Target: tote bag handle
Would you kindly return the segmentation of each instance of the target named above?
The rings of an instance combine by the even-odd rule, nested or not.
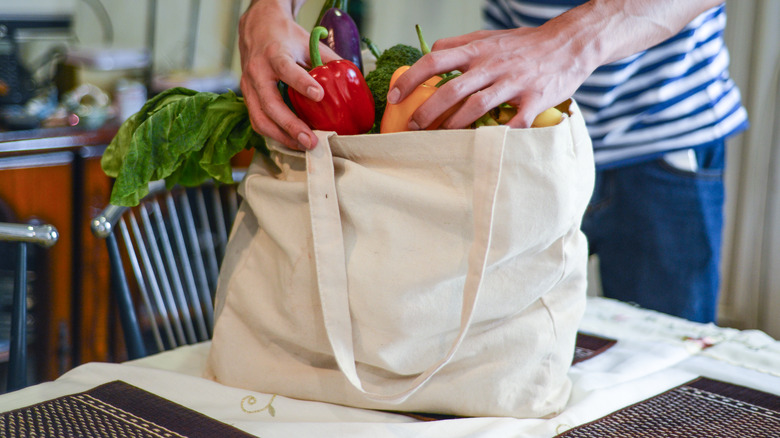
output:
[[[500,179],[508,127],[477,128],[475,135],[473,205],[474,237],[468,258],[468,269],[464,286],[459,333],[444,357],[416,376],[409,378],[409,386],[398,393],[384,394],[368,391],[364,388],[356,369],[350,312],[345,252],[336,187],[332,154],[327,136],[321,136],[318,147],[306,153],[308,180],[307,184],[314,248],[316,272],[325,328],[338,365],[344,375],[353,386],[371,400],[392,403],[401,403],[423,386],[427,381],[451,360],[458,350],[470,326],[481,289],[491,243],[495,200]]]

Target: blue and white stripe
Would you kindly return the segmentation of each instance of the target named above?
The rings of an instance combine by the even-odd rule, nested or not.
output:
[[[677,35],[647,50],[598,68],[574,94],[582,111],[592,138],[597,164],[602,167],[651,158],[670,151],[707,145],[747,128],[747,114],[741,103],[740,93],[728,74],[729,56],[723,40],[723,32],[726,23],[725,4],[700,14]],[[575,6],[582,4],[585,0],[488,0],[484,10],[487,29],[500,29],[539,25]]]

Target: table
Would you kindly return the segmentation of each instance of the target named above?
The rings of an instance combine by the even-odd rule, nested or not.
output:
[[[551,437],[657,395],[702,376],[780,396],[780,342],[759,331],[744,331],[691,322],[603,298],[591,297],[579,331],[618,340],[613,346],[594,357],[574,365],[569,372],[574,388],[567,408],[559,415],[551,419],[464,418],[425,422],[405,415],[359,409],[316,402],[297,400],[225,386],[200,377],[209,349],[208,342],[185,347],[138,360],[118,364],[94,362],[79,366],[54,381],[40,384],[0,397],[0,412],[87,390],[103,383],[121,380],[254,435],[266,438],[298,436],[341,437],[467,437],[490,436],[513,437]],[[780,414],[774,419],[780,424]]]

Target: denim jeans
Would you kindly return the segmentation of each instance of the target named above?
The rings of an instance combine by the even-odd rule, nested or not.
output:
[[[589,240],[591,254],[598,254],[604,296],[699,322],[713,322],[716,318],[718,296],[721,237],[723,222],[725,144],[721,142],[714,146],[696,150],[698,169],[693,171],[680,169],[661,158],[643,163],[597,171],[594,193],[581,227]]]

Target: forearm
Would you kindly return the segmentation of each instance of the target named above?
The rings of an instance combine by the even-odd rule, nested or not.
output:
[[[722,3],[724,0],[592,0],[571,10],[551,20],[542,27],[558,35],[563,44],[570,44],[583,60],[593,64],[588,67],[592,70],[601,65],[616,61],[656,45],[675,35],[699,14]]]

